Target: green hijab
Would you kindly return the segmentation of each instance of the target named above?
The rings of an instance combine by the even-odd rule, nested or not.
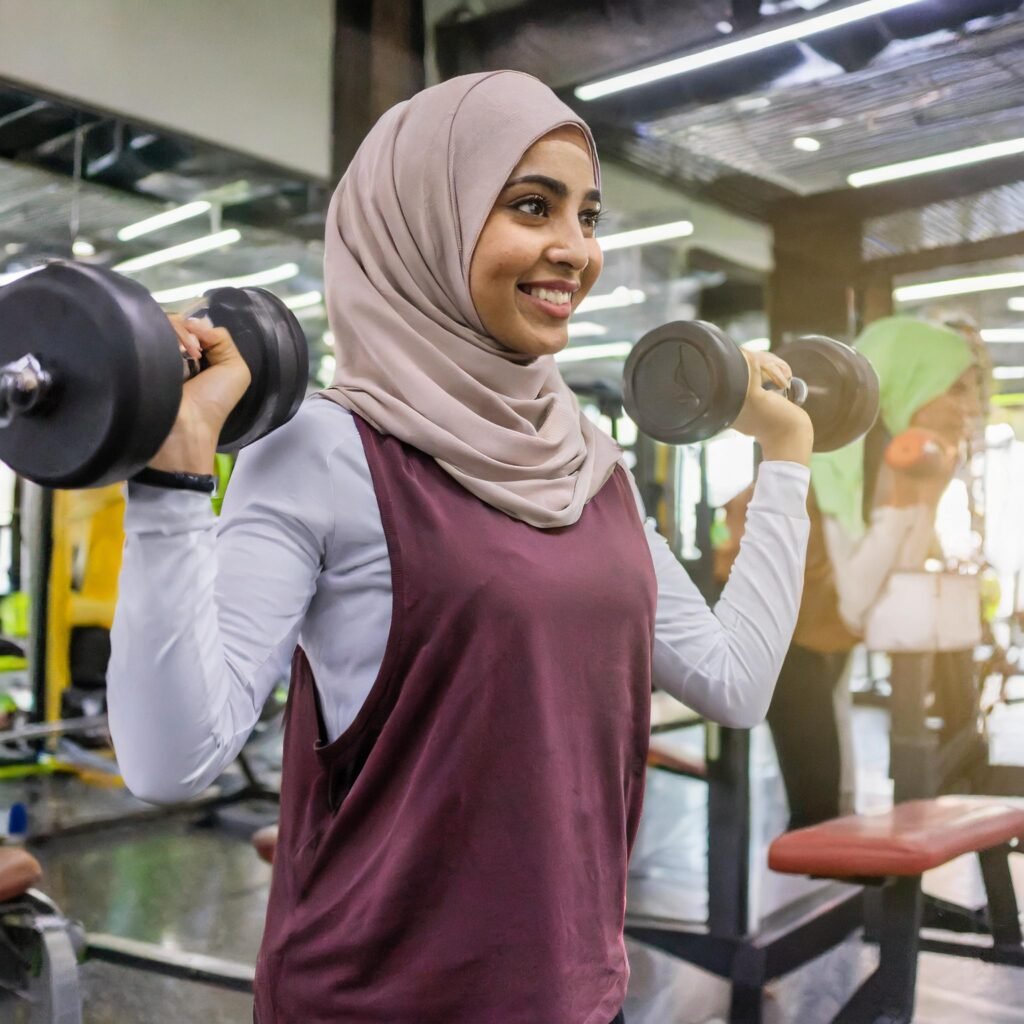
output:
[[[874,365],[880,384],[880,419],[890,434],[895,436],[908,428],[915,413],[929,402],[945,393],[975,361],[968,342],[954,330],[909,317],[893,316],[873,322],[860,335],[853,345]],[[813,456],[811,463],[813,489],[820,511],[838,520],[851,537],[859,537],[865,530],[862,512],[864,481],[864,438],[837,451]]]

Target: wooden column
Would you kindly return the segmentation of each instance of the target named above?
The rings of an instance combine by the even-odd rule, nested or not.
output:
[[[829,210],[804,206],[799,199],[784,204],[773,219],[774,241],[774,268],[767,291],[770,334],[775,346],[790,336],[812,333],[824,334],[844,340],[851,339],[856,330],[856,282],[860,268],[861,220],[839,209]]]
[[[380,115],[394,104],[410,97],[425,86],[423,0],[336,0],[333,90],[332,173],[335,180],[340,178],[362,140]]]

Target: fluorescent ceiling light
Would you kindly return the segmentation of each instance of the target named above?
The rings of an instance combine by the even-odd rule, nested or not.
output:
[[[571,322],[568,326],[568,333],[570,337],[592,337],[605,335],[607,332],[607,328],[599,324],[583,321],[579,322]]]
[[[300,269],[296,263],[287,263],[264,271],[238,277],[200,282],[152,293],[154,299],[161,304],[172,303],[198,297],[213,289],[223,287],[235,287],[239,288],[265,286],[282,282],[298,276]]]
[[[1007,305],[1009,310],[1017,312],[1024,312],[1024,296],[1019,297],[1013,297],[1008,300]]]
[[[327,316],[326,310],[323,304],[318,304],[297,310],[295,314],[298,320],[321,319]]]
[[[898,302],[910,302],[941,297],[986,291],[1024,287],[1024,271],[947,280],[900,287],[893,291],[894,300]]]
[[[73,242],[72,249],[73,255],[77,257],[90,257],[95,255],[96,250],[92,243],[85,239],[79,238]]]
[[[988,144],[907,161],[849,174],[846,181],[853,187],[858,188],[885,182],[977,163],[996,158],[1024,153],[1024,137],[1003,142]]]
[[[328,387],[332,384],[336,370],[336,357],[332,354],[328,353],[321,356],[315,374],[315,380],[323,387]]]
[[[318,291],[311,291],[301,294],[287,297],[283,299],[284,304],[289,308],[293,310],[299,310],[320,305],[322,302],[322,294]]]
[[[691,235],[695,229],[692,222],[684,220],[655,226],[622,232],[606,236],[598,239],[601,249],[606,252],[618,249],[670,240]]]
[[[821,147],[820,141],[811,137],[797,137],[793,139],[793,146],[797,149],[806,152],[817,152]]]
[[[121,273],[131,273],[169,262],[184,259],[238,242],[242,237],[237,229],[229,229],[123,262],[114,266],[114,270]]]
[[[582,301],[576,309],[578,313],[627,307],[633,305],[642,303],[646,301],[646,294],[641,290],[621,286],[606,294],[589,296]]]
[[[1013,380],[1024,379],[1024,366],[1012,367],[1004,367],[994,367],[993,374],[994,378],[1000,380]]]
[[[988,343],[1024,343],[1024,328],[1018,328],[1000,329],[984,329],[980,332],[983,340]]]
[[[44,265],[39,265],[24,269],[0,274],[0,287],[11,283],[23,277],[42,269]]]
[[[574,90],[578,99],[587,101],[738,58],[772,47],[804,38],[915,3],[921,0],[867,0],[840,9],[802,19],[773,29],[741,37],[661,63],[586,84]]]
[[[768,351],[770,348],[770,339],[766,337],[761,337],[748,340],[750,341],[742,343],[741,347],[751,351]]]
[[[561,363],[581,361],[600,358],[623,358],[628,355],[633,346],[631,342],[614,342],[610,343],[571,347],[556,353],[554,357],[556,361]]]
[[[329,346],[333,346],[335,341],[334,334],[330,331],[326,331],[322,336],[322,342]]]
[[[170,225],[207,213],[211,208],[211,203],[204,201],[196,201],[175,208],[125,227],[118,232],[117,236],[120,241],[128,241]]]

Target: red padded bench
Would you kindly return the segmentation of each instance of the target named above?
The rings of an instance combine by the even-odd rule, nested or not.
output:
[[[950,796],[904,803],[883,814],[848,816],[784,834],[769,849],[769,868],[778,872],[834,879],[881,887],[880,964],[841,1011],[832,1024],[910,1024],[913,1015],[918,951],[922,949],[983,959],[993,962],[1024,966],[1021,929],[1007,855],[1024,836],[1024,811],[985,797]],[[920,938],[923,902],[921,875],[969,852],[979,856],[988,902],[988,928],[992,946]]]
[[[12,901],[25,894],[26,891],[38,884],[42,876],[42,870],[37,860],[30,854],[21,848],[0,846],[0,904]]]
[[[648,767],[661,769],[680,776],[706,781],[707,777],[707,767],[705,759],[699,755],[667,744],[653,737],[651,738],[647,760]]]

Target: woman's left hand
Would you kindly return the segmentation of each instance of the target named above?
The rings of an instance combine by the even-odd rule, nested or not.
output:
[[[763,385],[768,382],[785,391],[793,375],[789,365],[779,357],[769,352],[753,352],[743,349],[743,354],[747,362],[749,371],[748,389],[744,405],[739,416],[733,424],[733,428],[756,439],[761,445],[765,461],[791,461],[805,465],[809,464],[814,438],[813,426],[806,412],[778,391],[765,390]]]

